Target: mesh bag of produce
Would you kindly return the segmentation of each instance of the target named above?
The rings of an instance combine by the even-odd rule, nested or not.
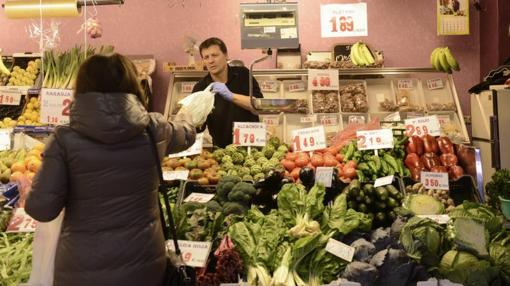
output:
[[[215,92],[214,94],[211,90],[212,83],[205,90],[193,93],[178,102],[182,107],[177,114],[186,111],[191,116],[192,124],[197,127],[202,126],[205,122],[208,116],[211,112],[214,106]]]

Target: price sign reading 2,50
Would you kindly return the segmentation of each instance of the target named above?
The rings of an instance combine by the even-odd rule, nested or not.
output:
[[[352,17],[350,16],[342,16],[338,17],[334,16],[335,17],[331,17],[330,21],[331,25],[331,32],[338,32],[338,27],[340,31],[341,32],[350,32],[354,30],[354,21]]]

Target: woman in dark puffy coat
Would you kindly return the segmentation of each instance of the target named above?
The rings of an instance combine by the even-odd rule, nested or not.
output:
[[[171,122],[167,122],[160,113],[148,113],[142,103],[143,95],[137,79],[135,66],[126,58],[118,54],[106,55],[95,55],[86,60],[79,69],[70,117],[70,124],[58,126],[46,145],[41,168],[35,178],[25,206],[26,212],[38,221],[46,222],[54,219],[65,207],[65,215],[56,252],[54,282],[56,286],[71,286],[131,285],[158,286],[162,284],[166,265],[166,256],[159,212],[157,187],[159,182],[155,162],[146,128],[150,127],[155,137],[160,157],[166,154],[184,150],[195,142],[195,130],[188,122],[185,115]]]

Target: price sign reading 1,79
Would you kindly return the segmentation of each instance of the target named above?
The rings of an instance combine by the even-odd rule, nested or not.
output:
[[[257,122],[234,122],[233,133],[233,144],[243,146],[265,146],[266,142],[266,124]]]
[[[312,151],[326,148],[326,140],[324,126],[319,126],[308,128],[293,130],[292,133],[292,144],[294,152],[301,152]]]

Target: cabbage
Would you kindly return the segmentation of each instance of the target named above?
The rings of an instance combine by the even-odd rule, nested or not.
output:
[[[404,200],[402,205],[404,209],[410,211],[416,215],[434,215],[443,214],[445,210],[443,204],[438,200],[431,196],[426,195],[422,194],[415,194],[406,196]]]
[[[453,282],[462,284],[465,286],[489,286],[494,279],[497,279],[498,275],[498,268],[491,266],[490,262],[484,260],[480,260],[475,256],[467,252],[453,250],[449,250],[442,258],[438,269],[440,274],[445,278]]]
[[[488,252],[487,249],[489,241],[489,233],[486,228],[482,224],[471,219],[465,218],[458,218],[448,225],[448,233],[450,238],[455,245],[458,250],[465,250],[470,252],[478,256],[488,256]]]
[[[489,252],[490,258],[493,264],[500,267],[500,275],[506,284],[510,286],[510,237],[506,237],[506,238],[500,241],[492,242],[489,246]]]
[[[476,203],[465,201],[463,204],[456,207],[449,213],[450,219],[463,218],[467,218],[472,219],[478,222],[483,224],[487,229],[492,237],[497,234],[502,228],[503,217],[496,215],[496,211],[492,208],[487,206]]]
[[[181,111],[179,110],[178,114],[185,111],[191,116],[191,122],[195,127],[199,127],[203,125],[206,121],[207,117],[211,112],[214,106],[215,94],[210,91],[212,84],[210,84],[205,90],[193,93],[178,102],[182,105]]]

